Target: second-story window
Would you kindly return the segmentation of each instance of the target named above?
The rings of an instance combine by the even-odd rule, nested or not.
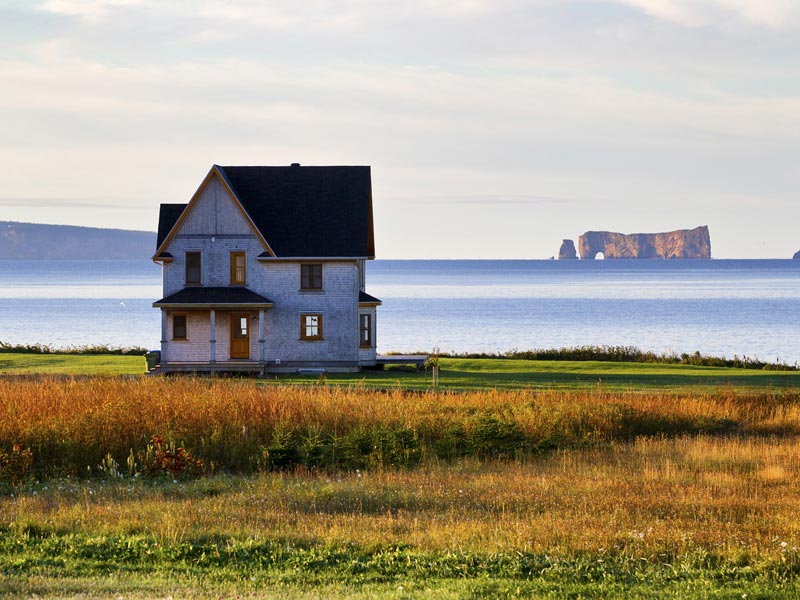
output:
[[[246,285],[246,253],[240,251],[230,252],[230,285],[234,286],[237,285]]]
[[[201,252],[186,252],[186,286],[195,285],[201,285]]]
[[[307,291],[310,290],[322,290],[322,264],[314,263],[303,263],[301,266],[301,290]]]

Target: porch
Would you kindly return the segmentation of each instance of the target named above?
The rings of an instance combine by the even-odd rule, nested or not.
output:
[[[265,364],[265,311],[274,306],[270,300],[246,288],[236,287],[221,288],[207,287],[183,289],[154,303],[153,307],[161,308],[162,318],[161,355],[158,367],[150,372],[164,373],[173,372],[187,372],[262,371]]]
[[[173,373],[196,374],[240,373],[265,374],[265,364],[257,361],[246,361],[236,360],[211,363],[209,362],[172,362],[164,364],[158,364],[147,373],[150,375],[160,375]]]

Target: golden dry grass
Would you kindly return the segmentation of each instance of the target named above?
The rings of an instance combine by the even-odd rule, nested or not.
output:
[[[434,551],[539,552],[568,556],[583,552],[632,555],[661,561],[701,548],[728,559],[773,559],[800,547],[800,440],[693,437],[642,439],[601,449],[557,452],[545,457],[521,461],[480,463],[468,460],[452,465],[431,465],[419,469],[337,474],[267,474],[251,478],[221,478],[155,487],[129,483],[50,481],[38,494],[0,500],[3,525],[45,524],[53,530],[100,535],[145,533],[170,544],[211,536],[226,538],[281,539],[299,543],[354,543],[364,547],[393,543]]]
[[[0,449],[21,441],[34,450],[40,482],[27,482],[0,496],[0,530],[9,536],[0,564],[17,569],[16,551],[24,552],[30,564],[47,564],[48,585],[57,586],[60,577],[82,574],[84,555],[99,560],[90,578],[115,565],[159,569],[144,555],[127,556],[127,544],[158,547],[165,572],[183,564],[186,548],[231,555],[219,573],[240,561],[233,548],[280,546],[283,556],[300,557],[349,547],[358,562],[401,548],[402,560],[415,561],[415,573],[433,573],[445,562],[452,578],[461,565],[489,565],[494,557],[541,557],[574,561],[552,583],[555,589],[592,570],[588,590],[604,581],[597,566],[606,561],[620,597],[643,565],[661,578],[656,585],[681,585],[698,576],[706,586],[753,585],[747,591],[768,589],[776,583],[793,588],[800,559],[800,404],[797,391],[743,391],[730,388],[692,393],[573,391],[379,392],[357,388],[261,386],[252,382],[182,379],[0,380]],[[263,444],[269,443],[277,428],[345,433],[366,427],[405,428],[420,440],[422,459],[415,468],[306,469],[250,474]],[[206,461],[217,460],[218,474],[193,481],[100,477],[96,466],[109,451],[122,463],[131,448],[140,449],[155,432],[178,440]],[[473,426],[482,414],[514,426],[527,450],[501,460],[486,459],[478,453],[447,461],[434,451],[443,434],[455,425]],[[315,568],[347,582],[349,577],[324,559]],[[293,566],[275,565],[275,578]]]
[[[236,471],[251,471],[263,445],[269,442],[277,425],[303,434],[313,430],[339,436],[360,427],[406,428],[423,441],[423,450],[455,426],[473,427],[477,416],[486,415],[511,426],[526,439],[527,448],[567,448],[595,446],[617,440],[632,440],[639,436],[723,433],[744,435],[793,434],[800,432],[800,392],[796,390],[738,391],[734,388],[691,393],[530,390],[525,391],[415,392],[396,390],[381,392],[355,387],[273,387],[238,381],[187,379],[127,379],[109,378],[65,379],[0,379],[0,450],[20,442],[33,449],[39,473],[75,473],[96,467],[108,452],[123,465],[131,449],[142,450],[152,434],[159,434],[185,445],[209,463]],[[762,473],[764,480],[781,479],[778,470]]]

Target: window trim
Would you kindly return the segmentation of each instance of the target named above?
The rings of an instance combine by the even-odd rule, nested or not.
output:
[[[229,252],[230,272],[230,277],[229,282],[230,286],[247,286],[247,272],[246,251],[235,250]],[[244,276],[242,281],[235,281],[235,274],[236,272],[235,257],[242,256],[244,259]]]
[[[323,313],[300,313],[300,341],[324,341],[323,322]],[[317,327],[318,333],[314,336],[307,335],[307,326],[306,319],[309,317],[317,317]]]
[[[197,250],[185,251],[185,287],[194,286],[202,286],[202,252]],[[197,255],[199,260],[198,271],[198,281],[190,281],[189,274],[189,255]]]
[[[314,263],[301,263],[300,268],[300,290],[304,292],[322,292],[324,283],[323,272],[324,271],[322,263],[312,262]],[[318,286],[312,286],[314,285],[305,286],[306,278],[303,273],[307,269],[312,269],[315,267],[319,267],[318,282]],[[316,279],[314,276],[313,271],[308,279],[309,284],[315,283]]]
[[[373,348],[372,340],[373,342],[372,329],[372,313],[359,313],[359,348]],[[363,334],[366,330],[366,341]],[[364,322],[366,317],[366,327]]]
[[[188,326],[189,322],[188,317],[188,313],[182,312],[177,313],[172,313],[172,341],[188,341]],[[176,337],[175,332],[175,319],[179,317],[184,318],[184,337]]]

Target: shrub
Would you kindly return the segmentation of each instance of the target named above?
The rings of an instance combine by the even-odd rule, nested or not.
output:
[[[163,438],[157,435],[153,435],[145,451],[138,454],[145,476],[156,477],[167,475],[177,478],[197,477],[203,474],[203,461],[193,457],[189,451],[181,447],[176,447],[174,442],[166,443]]]
[[[148,352],[147,348],[137,347],[114,347],[102,344],[78,346],[73,346],[58,348],[48,345],[39,343],[25,344],[12,344],[4,342],[0,340],[0,353],[54,354],[58,354],[77,355],[81,354],[90,355],[138,355],[145,356]]]
[[[298,465],[300,455],[294,435],[291,429],[280,423],[274,430],[269,445],[262,447],[262,452],[263,462],[268,470],[280,470],[292,468]]]
[[[492,414],[482,414],[475,417],[465,424],[461,423],[453,423],[447,427],[439,438],[434,441],[433,448],[435,453],[439,458],[450,460],[465,456],[474,456],[482,459],[493,458],[507,458],[517,456],[529,447],[528,440],[517,423],[511,421],[503,420]]]
[[[281,424],[274,430],[270,444],[262,448],[260,467],[269,470],[287,470],[301,465],[309,469],[352,470],[371,468],[410,467],[418,464],[422,455],[422,447],[415,431],[404,427],[395,428],[387,426],[357,427],[341,435],[327,434],[313,428],[302,438],[285,425]]]
[[[26,448],[20,444],[15,444],[9,454],[0,448],[0,483],[11,485],[17,485],[26,479],[31,473],[33,462],[33,456],[31,450]]]

